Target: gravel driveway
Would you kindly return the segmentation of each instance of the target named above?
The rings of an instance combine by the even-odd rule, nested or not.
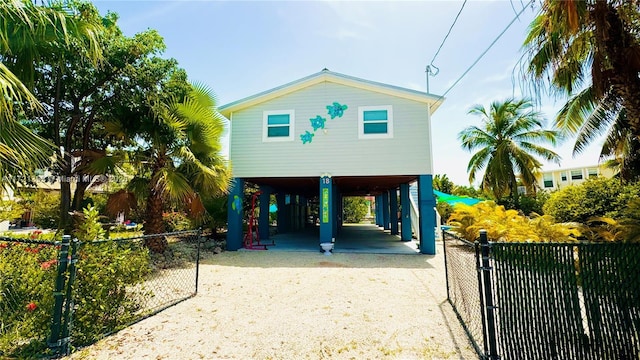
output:
[[[390,255],[339,253],[329,256],[311,252],[245,251],[222,253],[204,261],[200,269],[200,285],[198,295],[73,354],[72,359],[478,359],[446,299],[446,292],[442,251],[440,242],[437,256],[413,255]]]

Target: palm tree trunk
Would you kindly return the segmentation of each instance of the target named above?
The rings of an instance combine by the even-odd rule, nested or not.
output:
[[[164,202],[162,196],[162,192],[159,186],[157,178],[160,169],[164,167],[166,161],[163,156],[159,156],[156,160],[151,177],[149,195],[146,202],[146,212],[144,229],[145,235],[160,234],[165,232],[165,227],[163,222],[162,215],[164,208]],[[162,253],[166,250],[168,245],[165,236],[160,236],[158,237],[150,237],[145,240],[145,244],[153,253]]]

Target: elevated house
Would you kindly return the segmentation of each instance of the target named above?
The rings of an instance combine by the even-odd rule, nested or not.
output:
[[[420,252],[428,254],[435,254],[435,201],[432,189],[432,166],[431,115],[442,102],[442,98],[431,94],[340,74],[325,69],[312,75],[222,106],[218,109],[230,122],[230,156],[234,181],[229,199],[227,248],[235,251],[243,246],[243,208],[252,205],[242,201],[244,185],[248,182],[258,185],[261,191],[259,228],[262,239],[268,235],[269,196],[275,193],[278,205],[277,227],[279,232],[297,231],[304,228],[310,205],[317,206],[319,223],[318,243],[340,240],[339,230],[342,225],[342,197],[347,196],[376,196],[376,223],[393,234],[398,234],[402,240],[412,240],[412,231],[420,240]],[[417,182],[418,204],[411,200],[409,185]],[[410,215],[412,201],[419,217]]]

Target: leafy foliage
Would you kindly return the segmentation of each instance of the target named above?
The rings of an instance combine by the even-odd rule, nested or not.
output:
[[[24,207],[31,211],[32,220],[35,226],[45,229],[53,229],[57,228],[60,218],[60,213],[59,209],[60,203],[60,195],[56,192],[50,192],[40,189],[34,192],[24,192],[19,195],[23,198]]]
[[[54,299],[52,295],[56,275],[57,251],[56,247],[52,245],[23,244],[14,242],[0,241],[0,357],[34,358],[44,352],[46,348],[46,339],[50,332]]]
[[[99,221],[100,216],[97,209],[97,208],[90,206],[83,210],[84,217],[78,227],[74,232],[74,236],[81,241],[89,241],[100,240],[105,239],[106,233]]]
[[[367,200],[362,197],[345,197],[343,200],[343,207],[344,221],[348,223],[358,223],[362,221],[368,213],[369,209],[369,204]]]
[[[438,174],[436,174],[433,179],[433,188],[436,190],[449,194],[453,194],[453,192],[455,188],[455,184],[448,178],[446,174],[442,175]]]
[[[99,242],[91,242],[83,244],[79,252],[78,271],[74,289],[74,297],[77,309],[74,315],[74,343],[79,346],[85,345],[96,341],[105,334],[122,329],[136,318],[136,312],[140,307],[132,287],[142,282],[150,272],[150,259],[148,250],[139,242],[124,242],[113,240]]]
[[[0,221],[7,220],[15,220],[21,217],[25,210],[24,206],[18,202],[13,200],[4,200],[0,199]]]
[[[598,217],[607,217],[615,219],[619,219],[624,216],[624,212],[631,200],[640,197],[640,183],[624,185],[617,179],[592,178],[581,184],[568,187],[555,192],[551,194],[549,199],[543,207],[544,213],[553,216],[557,221],[564,222],[571,221],[586,224],[591,218]]]
[[[521,215],[515,209],[508,210],[492,201],[485,201],[472,206],[461,204],[457,205],[449,220],[452,229],[462,237],[470,241],[474,241],[479,238],[479,231],[483,229],[487,231],[488,238],[493,241],[522,242],[569,242],[576,241],[581,234],[579,230],[579,224],[563,223],[556,223],[552,217],[547,215],[541,216],[535,216],[531,219]]]
[[[442,221],[445,223],[449,220],[450,217],[453,212],[454,207],[448,203],[443,201],[437,202],[436,209],[437,210],[440,216]]]

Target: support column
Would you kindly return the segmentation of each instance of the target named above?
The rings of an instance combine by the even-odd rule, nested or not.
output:
[[[401,241],[408,241],[412,240],[412,232],[410,211],[411,211],[410,199],[409,184],[401,184],[400,187],[401,216]]]
[[[290,204],[286,204],[286,193],[280,192],[276,194],[277,205],[278,209],[277,214],[277,227],[278,233],[287,233],[290,229],[290,223],[289,208]]]
[[[340,219],[342,215],[340,210],[341,206],[339,205],[341,202],[341,197],[337,186],[334,183],[333,188],[333,195],[332,199],[333,203],[332,205],[334,213],[333,212],[334,221],[332,231],[332,239],[335,239],[337,236]]]
[[[383,222],[382,227],[383,225],[384,230],[390,230],[390,224],[389,203],[389,195],[388,191],[384,191],[382,195],[382,218]]]
[[[333,235],[333,224],[335,220],[333,208],[333,190],[334,190],[332,178],[329,176],[323,176],[320,178],[319,199],[320,235],[319,240],[320,243],[331,242]]]
[[[436,201],[433,193],[432,182],[432,175],[420,175],[418,178],[418,190],[420,222],[420,252],[423,254],[436,255],[435,232],[436,220],[435,209]]]
[[[243,243],[243,216],[244,180],[240,178],[233,178],[231,184],[230,191],[228,197],[228,217],[227,250],[230,251],[235,251],[241,248]]]
[[[259,210],[258,229],[261,240],[269,240],[269,214],[270,200],[271,188],[266,186],[260,186],[260,191],[262,192],[259,196]]]
[[[380,195],[376,195],[375,198],[375,224],[378,226],[382,226],[382,212],[381,214],[382,206],[382,196]]]
[[[390,212],[390,232],[392,235],[396,235],[399,233],[398,228],[398,208],[397,193],[397,189],[393,188],[395,189],[389,190]]]

